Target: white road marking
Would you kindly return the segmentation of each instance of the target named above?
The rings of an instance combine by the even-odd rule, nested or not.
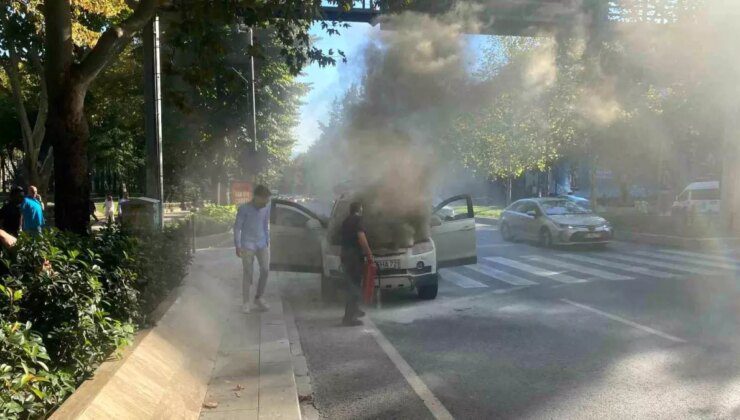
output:
[[[610,254],[611,258],[617,259],[634,263],[641,264],[674,270],[683,271],[703,275],[716,275],[715,271],[692,267],[684,264],[662,262],[651,259],[630,256],[618,254]]]
[[[657,330],[652,328],[623,318],[600,310],[589,306],[566,299],[561,299],[561,301],[584,310],[586,310],[632,327],[654,335],[656,335],[674,342],[681,343],[686,343],[686,340]]]
[[[733,264],[740,264],[740,260],[727,256],[720,255],[714,254],[709,254],[686,251],[665,249],[661,249],[660,252],[686,256],[703,259],[709,260],[713,260]]]
[[[454,419],[451,414],[436,397],[395,348],[378,329],[368,316],[364,320],[367,329],[387,355],[415,392],[421,399],[434,417],[436,419]]]
[[[632,254],[642,255],[669,261],[682,262],[680,263],[687,262],[687,256],[670,255],[651,251],[634,251]],[[708,261],[701,260],[697,258],[694,258],[689,261],[691,264],[733,271],[740,269],[737,265],[720,262]]]
[[[557,272],[552,271],[506,258],[500,257],[486,257],[483,259],[524,271],[537,276],[543,277],[564,283],[579,283],[586,282],[586,280],[581,279]]]
[[[438,271],[445,280],[449,281],[460,287],[465,288],[485,288],[489,287],[489,286],[456,272],[449,269],[443,269]]]
[[[600,258],[592,257],[579,254],[558,254],[557,256],[561,258],[565,258],[584,262],[629,272],[646,275],[658,278],[673,278],[677,276],[675,274],[654,270],[648,268],[613,262]]]
[[[535,285],[539,283],[537,283],[494,268],[486,265],[480,264],[470,265],[466,266],[466,267],[478,272],[509,284],[519,286],[524,286]]]
[[[632,280],[635,278],[597,269],[587,267],[577,264],[573,264],[559,260],[537,256],[528,256],[527,259],[540,262],[569,270],[576,271],[608,280],[622,281],[623,280]]]

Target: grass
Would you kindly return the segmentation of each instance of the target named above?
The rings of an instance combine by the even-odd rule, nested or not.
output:
[[[496,218],[496,219],[500,218],[503,208],[494,206],[474,206],[474,212],[476,217]],[[466,212],[468,207],[464,206],[453,206],[452,208],[457,212]]]

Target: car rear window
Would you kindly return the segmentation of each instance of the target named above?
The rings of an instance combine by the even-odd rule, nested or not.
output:
[[[720,189],[700,189],[698,190],[691,190],[691,200],[720,200]]]

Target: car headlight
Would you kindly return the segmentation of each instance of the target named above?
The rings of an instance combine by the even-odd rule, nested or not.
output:
[[[568,224],[562,224],[558,223],[557,226],[562,229],[573,229],[573,226]]]
[[[423,241],[425,242],[420,242],[415,244],[412,248],[412,255],[417,255],[425,253],[430,252],[434,249],[434,247],[431,241]]]

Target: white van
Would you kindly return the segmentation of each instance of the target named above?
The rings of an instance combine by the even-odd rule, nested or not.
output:
[[[702,182],[695,182],[688,185],[676,199],[672,206],[671,213],[675,215],[698,214],[718,214],[720,210],[720,185],[719,181],[706,181]]]
[[[438,268],[475,264],[477,259],[474,210],[471,196],[459,195],[446,200],[434,207],[431,223],[431,239],[418,242],[407,248],[391,249],[373,249],[375,260],[379,267],[379,287],[383,290],[394,290],[399,289],[416,290],[421,299],[435,299],[438,291]],[[330,218],[323,218],[297,203],[276,199],[272,200],[270,237],[271,241],[271,269],[281,271],[321,273],[321,278],[322,298],[331,299],[343,284],[340,262],[340,246],[335,235],[328,234],[339,226],[348,214],[351,198],[344,196],[335,201]],[[456,210],[452,216],[445,208],[468,209],[464,211]]]

